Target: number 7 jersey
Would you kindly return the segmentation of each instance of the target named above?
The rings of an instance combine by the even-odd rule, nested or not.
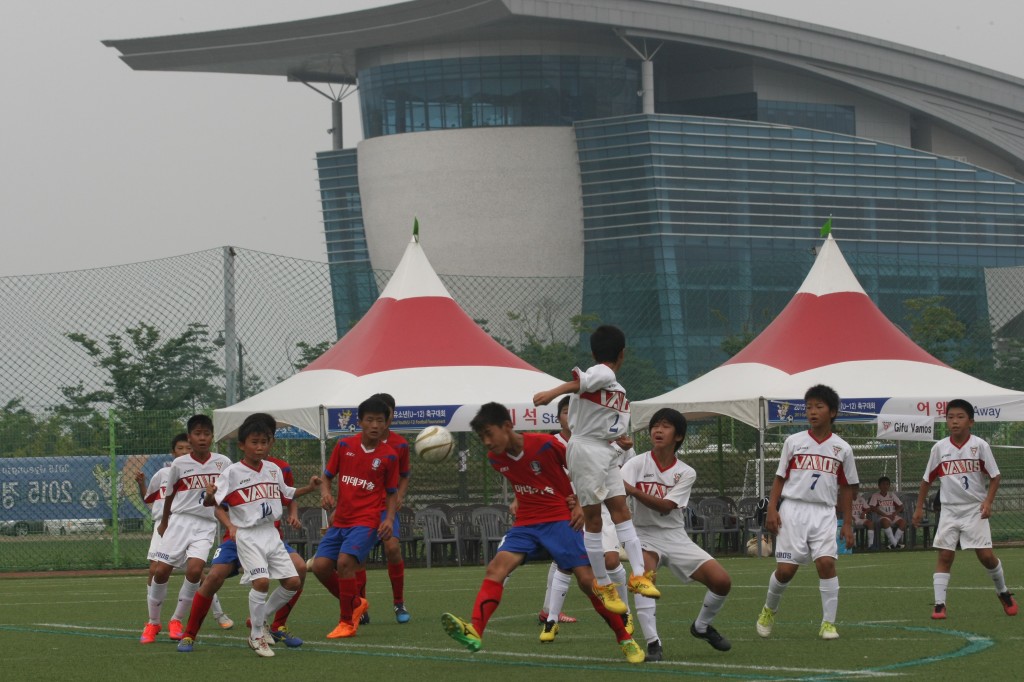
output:
[[[792,499],[834,507],[837,503],[839,488],[843,485],[859,485],[859,480],[852,450],[848,443],[833,433],[819,443],[809,430],[788,436],[784,444],[777,475],[786,479],[782,493],[783,499]]]

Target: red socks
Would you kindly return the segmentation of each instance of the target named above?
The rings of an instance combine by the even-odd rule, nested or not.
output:
[[[387,564],[387,570],[391,582],[393,594],[393,604],[399,604],[404,603],[404,562],[395,564]]]
[[[614,632],[618,642],[622,642],[631,638],[625,628],[622,616],[608,611],[599,598],[590,592],[587,592],[588,596],[594,608]]]
[[[358,570],[355,574],[356,583],[358,596],[364,599],[366,598],[366,593],[367,575],[365,570]]]
[[[358,596],[357,587],[357,582],[356,578],[344,579],[339,578],[340,590],[340,616],[342,621],[352,623],[353,608],[355,600]]]
[[[184,636],[196,639],[199,630],[212,604],[212,597],[206,597],[197,591],[193,598],[190,614],[187,625],[184,632]]]
[[[500,604],[503,591],[503,584],[485,578],[477,595],[472,614],[472,624],[477,633],[482,637],[488,620]]]

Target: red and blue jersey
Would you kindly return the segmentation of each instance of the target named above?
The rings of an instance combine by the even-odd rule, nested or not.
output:
[[[399,477],[404,478],[409,477],[411,472],[410,455],[410,447],[406,438],[394,432],[389,431],[388,437],[383,441],[394,450],[398,459],[398,465]]]
[[[374,449],[367,449],[362,442],[362,433],[338,439],[324,472],[328,480],[338,479],[338,493],[333,525],[340,528],[362,526],[377,528],[380,523],[381,512],[386,508],[386,495],[397,491],[399,475],[398,456],[392,447],[382,441]]]
[[[523,433],[523,451],[517,455],[487,453],[490,465],[512,484],[518,504],[515,526],[522,526],[569,520],[571,515],[565,499],[574,492],[566,472],[565,446],[553,436],[546,434]]]

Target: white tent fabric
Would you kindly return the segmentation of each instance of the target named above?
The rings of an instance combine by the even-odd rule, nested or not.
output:
[[[815,384],[825,384],[834,388],[842,398],[842,412],[873,421],[877,414],[921,415],[942,418],[946,401],[956,397],[972,401],[979,421],[1024,421],[1024,393],[1001,388],[950,368],[917,346],[885,317],[864,292],[830,234],[803,283],[787,307],[756,339],[729,361],[693,381],[657,397],[631,403],[633,428],[643,428],[657,409],[670,406],[693,418],[724,414],[756,427],[794,419],[787,406],[801,403],[806,389]]]
[[[418,430],[437,423],[455,431],[469,431],[469,422],[482,404],[495,400],[509,407],[517,424],[526,430],[558,428],[554,406],[535,408],[532,403],[533,394],[557,386],[561,381],[530,366],[487,335],[451,297],[429,263],[415,236],[385,289],[366,315],[335,345],[298,374],[235,405],[214,412],[214,428],[218,438],[231,436],[251,412],[266,412],[277,418],[279,426],[290,425],[317,436],[356,430],[355,410],[359,403],[377,392],[393,394],[396,404],[394,430]]]

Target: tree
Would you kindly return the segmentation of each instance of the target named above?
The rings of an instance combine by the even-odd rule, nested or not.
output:
[[[327,341],[311,344],[302,341],[295,343],[298,350],[298,357],[292,364],[296,371],[300,371],[317,359],[333,346],[333,342]]]
[[[966,327],[957,317],[955,312],[943,304],[944,298],[940,296],[906,299],[904,304],[908,311],[906,316],[910,338],[930,354],[949,365],[955,366],[960,353],[958,345],[965,337]]]

